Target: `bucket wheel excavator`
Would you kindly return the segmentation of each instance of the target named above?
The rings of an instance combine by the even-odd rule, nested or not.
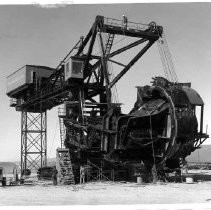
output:
[[[40,82],[37,89],[29,89],[20,97],[15,98],[20,101],[16,106],[16,110],[27,110],[32,112],[48,110],[60,104],[64,104],[64,113],[61,117],[65,128],[62,145],[69,149],[73,164],[79,166],[85,164],[89,161],[97,167],[104,161],[114,164],[143,163],[151,170],[154,164],[157,168],[166,168],[173,169],[178,167],[179,160],[183,159],[199,147],[209,136],[203,132],[203,117],[204,103],[199,94],[192,88],[190,83],[180,83],[177,78],[162,27],[153,22],[144,24],[129,22],[125,16],[120,20],[97,16],[87,36],[81,37],[79,41],[48,78]],[[114,90],[117,83],[149,49],[157,41],[166,78],[158,77],[153,78],[151,85],[137,86],[137,100],[129,113],[125,114],[121,112],[121,104],[116,102],[114,98]],[[132,50],[138,46],[138,53],[126,64],[119,61],[118,56],[124,52]],[[132,42],[115,50],[112,48],[119,38],[129,37]],[[111,63],[120,69],[115,76],[111,70]],[[100,50],[97,54],[95,48],[97,44]],[[199,110],[200,116],[198,120],[196,110]]]

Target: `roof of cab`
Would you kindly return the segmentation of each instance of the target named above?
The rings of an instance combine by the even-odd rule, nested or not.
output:
[[[198,106],[204,105],[204,103],[200,95],[193,89],[187,86],[183,86],[182,88],[183,90],[186,94],[188,98],[190,103],[194,105],[200,105]]]

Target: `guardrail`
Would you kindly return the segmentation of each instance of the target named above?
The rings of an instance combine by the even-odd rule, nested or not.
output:
[[[112,26],[125,27],[132,29],[139,30],[145,30],[149,28],[150,26],[149,24],[137,23],[125,20],[125,19],[120,20],[111,18],[104,17],[104,24]]]

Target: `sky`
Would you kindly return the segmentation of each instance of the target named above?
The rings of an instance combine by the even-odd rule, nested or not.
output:
[[[159,25],[163,26],[168,43],[173,59],[176,71],[180,82],[191,82],[193,87],[201,96],[205,103],[204,125],[208,125],[208,133],[211,133],[211,99],[210,94],[211,80],[210,82],[211,74],[210,68],[211,64],[211,43],[210,39],[211,29],[211,3],[162,3],[146,4],[141,3],[137,4],[75,5],[77,4],[52,8],[43,7],[36,5],[20,6],[0,6],[0,97],[1,101],[0,106],[0,161],[20,161],[21,125],[21,112],[16,112],[14,108],[9,107],[9,99],[6,94],[6,77],[10,74],[26,64],[43,65],[55,68],[62,59],[75,44],[79,40],[80,36],[87,34],[94,21],[96,15],[101,15],[112,18],[121,19],[123,14],[128,17],[128,21],[147,23],[154,21]],[[164,75],[157,46],[155,43],[143,57],[119,82],[117,86],[119,102],[123,103],[123,110],[126,114],[132,108],[136,98],[136,91],[135,86],[140,86],[150,84],[151,78],[154,76]],[[59,130],[59,126],[57,114],[57,108],[47,112],[48,118],[48,133],[47,137],[48,145],[48,157],[55,157],[55,150],[60,145]],[[207,139],[206,144],[211,144],[211,140]],[[127,54],[121,58],[123,63]],[[122,42],[127,43],[127,39]],[[119,43],[120,47],[124,43]]]

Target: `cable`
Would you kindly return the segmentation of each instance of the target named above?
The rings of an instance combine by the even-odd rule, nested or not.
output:
[[[81,41],[80,39],[75,45],[68,53],[62,60],[59,64],[56,69],[57,70],[64,61],[65,63],[65,61],[70,55],[73,51],[75,48],[76,50],[76,48]]]
[[[119,98],[117,89],[116,84],[112,87],[112,90],[114,98],[114,104],[115,102],[118,103],[119,102]],[[110,61],[109,64],[110,68],[108,69],[110,69],[111,79],[112,80],[115,78],[113,69],[113,65]]]
[[[172,83],[173,81],[171,70],[168,62],[168,58],[165,51],[164,47],[164,43],[163,39],[158,43],[160,43],[161,57],[161,59],[163,62],[165,74],[167,74],[167,79],[171,81]]]
[[[150,115],[150,136],[152,143],[153,158],[154,165],[152,166],[155,167],[155,171],[156,179],[156,181],[158,177],[157,172],[156,163],[155,158],[154,145],[152,134],[152,127],[151,114]]]
[[[170,63],[172,70],[172,72],[177,83],[178,79],[178,78],[176,74],[174,65],[170,50],[169,49],[165,34],[163,32],[164,45],[166,46],[165,49],[167,51],[167,55],[169,58]]]
[[[128,37],[124,37],[118,41],[116,41],[113,45],[113,46],[117,44],[127,38]]]
[[[161,57],[161,61],[163,66],[165,77],[169,80],[170,80],[167,69],[167,66],[166,66],[164,58],[163,53],[161,46],[160,40],[158,40],[157,44],[160,56]]]
[[[57,128],[58,124],[58,116],[57,119],[55,130],[53,139],[49,153],[49,157],[50,156],[53,146],[56,135]]]
[[[176,73],[175,68],[171,54],[168,46],[166,38],[164,33],[163,31],[162,37],[159,38],[157,42],[159,53],[161,58],[162,66],[163,64],[164,73],[166,77],[166,79],[170,80],[172,82],[178,82],[178,78]]]

